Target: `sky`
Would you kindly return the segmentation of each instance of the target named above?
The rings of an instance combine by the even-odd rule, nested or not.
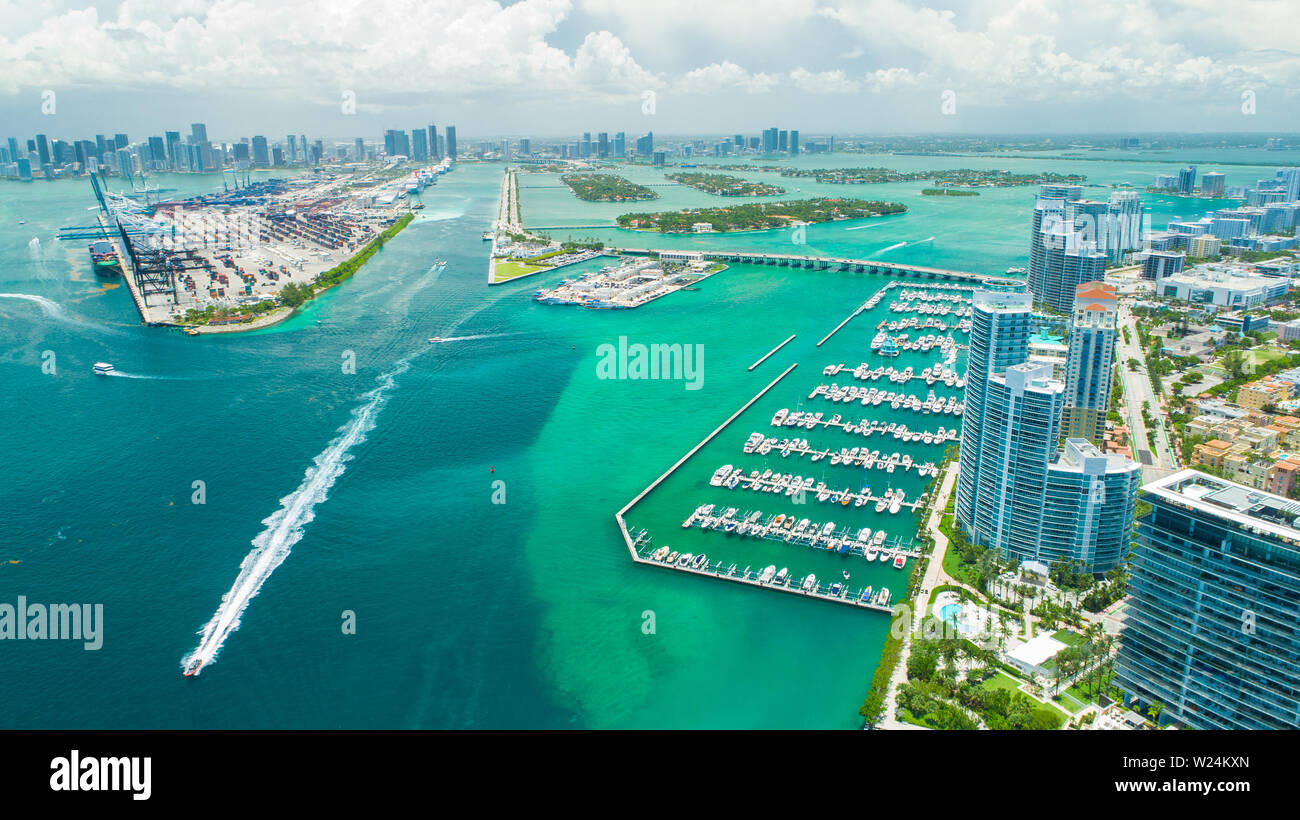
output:
[[[384,129],[456,124],[461,139],[498,136],[569,137],[583,131],[676,134],[753,134],[765,127],[796,128],[809,137],[827,133],[997,133],[1300,132],[1300,2],[1293,0],[951,0],[944,4],[898,0],[468,0],[131,0],[93,3],[52,0],[0,0],[0,136],[93,133],[153,134],[203,120],[213,140],[232,140],[253,134],[380,138]]]

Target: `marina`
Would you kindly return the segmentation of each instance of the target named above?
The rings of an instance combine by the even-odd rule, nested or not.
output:
[[[715,514],[715,504],[706,504],[697,508],[681,525],[682,530],[697,527],[703,530],[720,530],[727,535],[764,539],[862,557],[869,561],[895,563],[900,556],[904,561],[895,568],[902,569],[908,559],[920,558],[921,554],[911,539],[905,542],[899,537],[891,537],[883,529],[874,531],[867,526],[854,531],[830,521],[820,523],[783,513],[767,516],[757,510],[741,513],[733,506]]]
[[[681,263],[665,261],[655,262],[631,259],[584,274],[574,279],[565,279],[558,285],[549,289],[539,289],[533,296],[534,301],[549,305],[575,305],[591,309],[632,309],[696,284],[722,270],[726,266],[712,268],[699,261]]]
[[[634,547],[634,558],[639,562],[688,573],[834,602],[891,614],[894,608],[887,603],[892,598],[888,588],[874,589],[870,586],[850,591],[847,583],[819,581],[812,573],[797,579],[785,569],[778,570],[774,564],[758,570],[748,565],[741,570],[734,562],[726,566],[709,563],[706,559],[698,567],[692,562],[682,563],[682,556],[671,562],[655,559],[654,555],[665,548],[654,548],[647,542],[637,542],[639,546]]]
[[[790,506],[769,512],[728,503],[723,496],[696,501],[693,512],[674,526],[675,538],[641,529],[630,535],[626,513],[783,379],[789,368],[616,515],[634,560],[676,570],[888,612],[889,585],[904,593],[910,580],[909,563],[923,558],[922,546],[915,541],[912,514],[927,506],[943,457],[922,455],[921,447],[946,447],[959,439],[965,381],[960,355],[964,347],[953,335],[969,328],[941,317],[962,311],[970,287],[920,288],[889,281],[818,343],[818,347],[852,327],[850,339],[831,345],[863,355],[871,351],[872,333],[883,331],[885,323],[855,325],[852,320],[872,310],[889,308],[897,329],[924,330],[926,335],[899,339],[899,365],[877,365],[847,357],[823,367],[822,374],[900,386],[894,392],[863,384],[822,383],[812,386],[806,398],[867,407],[863,417],[768,405],[761,419],[786,434],[751,429],[745,439],[728,432],[744,459],[763,459],[765,463],[723,464],[701,479],[706,492],[765,494]],[[796,546],[801,554],[837,557],[850,562],[804,568],[780,567],[779,557],[768,550]],[[833,432],[896,443],[890,448],[811,441],[794,431]],[[897,417],[903,413],[942,417],[943,424],[910,426]],[[804,469],[778,470],[767,459],[803,459]],[[920,381],[932,388],[926,396],[910,393],[900,387]],[[790,337],[749,367],[751,371],[795,338]],[[913,360],[932,351],[941,360],[918,364]],[[891,568],[900,573],[892,583],[878,574]],[[741,544],[753,545],[738,553]]]
[[[856,386],[841,386],[836,383],[818,385],[808,396],[809,399],[821,398],[838,403],[850,403],[857,402],[863,406],[879,406],[883,404],[894,410],[903,410],[929,415],[951,415],[959,418],[964,410],[964,401],[951,397],[944,399],[938,398],[932,389],[924,400],[915,395]],[[808,423],[811,427],[815,422],[810,418]]]
[[[872,495],[870,484],[857,491],[847,488],[840,490],[833,489],[823,481],[814,484],[815,478],[799,476],[792,473],[775,473],[769,470],[761,474],[755,471],[749,475],[741,475],[742,470],[729,464],[719,468],[709,484],[731,490],[741,489],[754,492],[778,493],[803,499],[811,495],[817,502],[860,507],[870,504],[875,504],[875,511],[896,514],[904,508],[912,510],[922,507],[928,498],[924,495],[913,501],[907,501],[901,490],[888,489],[883,496]]]

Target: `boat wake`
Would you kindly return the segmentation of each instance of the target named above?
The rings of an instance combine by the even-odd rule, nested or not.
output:
[[[497,333],[495,334],[481,334],[460,336],[444,337],[432,337],[429,339],[430,343],[437,344],[460,341],[499,338],[518,334],[510,333]]]
[[[201,638],[197,647],[181,660],[184,675],[197,675],[203,667],[214,662],[226,639],[240,624],[240,616],[271,574],[288,556],[293,546],[302,538],[305,526],[313,520],[315,506],[327,498],[328,491],[346,468],[350,450],[365,439],[397,378],[409,368],[410,358],[399,361],[393,369],[377,378],[379,385],[361,396],[362,403],[352,411],[352,418],[322,452],[315,457],[314,466],[307,468],[303,481],[295,491],[281,499],[281,507],[262,522],[267,527],[252,540],[253,550],[241,561],[240,572],[211,619],[200,631]]]
[[[846,231],[856,231],[871,228],[880,227],[888,223],[880,223],[878,224],[873,224],[850,227],[843,229]]]
[[[27,301],[38,304],[44,314],[50,317],[59,317],[64,315],[64,310],[62,306],[55,302],[45,297],[33,294],[11,293],[0,293],[0,299],[9,299]]]
[[[877,252],[872,256],[882,254],[905,246],[909,243],[905,242],[900,242],[882,249]]]

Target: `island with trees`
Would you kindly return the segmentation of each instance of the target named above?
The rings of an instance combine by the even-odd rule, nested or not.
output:
[[[922,196],[940,196],[963,197],[979,196],[978,192],[974,191],[944,187],[939,187],[935,188],[926,188],[921,191]]]
[[[861,167],[857,168],[826,168],[808,169],[786,168],[781,171],[781,176],[813,178],[816,182],[832,184],[875,184],[931,180],[938,186],[993,187],[1010,187],[1050,183],[1055,184],[1077,184],[1086,181],[1086,175],[1047,172],[1020,174],[1005,170],[985,169],[958,169],[907,171],[878,167]]]
[[[570,188],[579,199],[592,202],[616,202],[645,200],[658,198],[658,194],[646,186],[637,184],[617,175],[596,173],[572,173],[561,176],[561,181]]]
[[[665,175],[667,179],[713,194],[723,196],[772,196],[786,193],[784,188],[765,183],[748,181],[731,175],[696,172],[692,173],[678,173]]]
[[[903,213],[908,210],[904,204],[893,202],[824,197],[820,198],[770,203],[751,203],[719,208],[705,208],[655,213],[631,213],[618,216],[616,220],[620,227],[642,230],[656,230],[663,233],[682,233],[700,230],[697,226],[709,225],[708,230],[719,232],[778,228],[792,225],[865,218]]]

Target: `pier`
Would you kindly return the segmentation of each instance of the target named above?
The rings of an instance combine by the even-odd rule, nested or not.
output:
[[[753,364],[746,369],[751,372],[755,369],[796,337],[797,335],[793,334],[779,344]]]
[[[819,341],[816,346],[819,347],[831,338],[850,321],[867,309],[865,302],[856,309],[838,325]]]
[[[756,394],[730,417],[683,456],[679,460],[616,513],[615,517],[623,534],[633,558],[636,559],[636,553],[624,519],[626,512],[630,509],[652,490],[665,480],[683,464],[728,426],[746,410],[776,385],[798,366],[797,362],[792,364],[771,382]]]
[[[759,580],[763,571],[748,567],[739,571],[734,564],[727,567],[716,565],[698,569],[692,567],[665,563],[653,560],[654,548],[646,538],[638,542],[644,546],[632,548],[632,541],[629,537],[629,546],[633,551],[633,559],[639,563],[644,563],[701,576],[720,579],[793,594],[872,610],[892,615],[894,611],[893,605],[881,605],[869,600],[861,600],[862,590],[850,591],[845,584],[838,596],[830,593],[831,583],[817,582],[813,589],[805,590],[800,586],[803,579],[788,578],[781,584]]]

